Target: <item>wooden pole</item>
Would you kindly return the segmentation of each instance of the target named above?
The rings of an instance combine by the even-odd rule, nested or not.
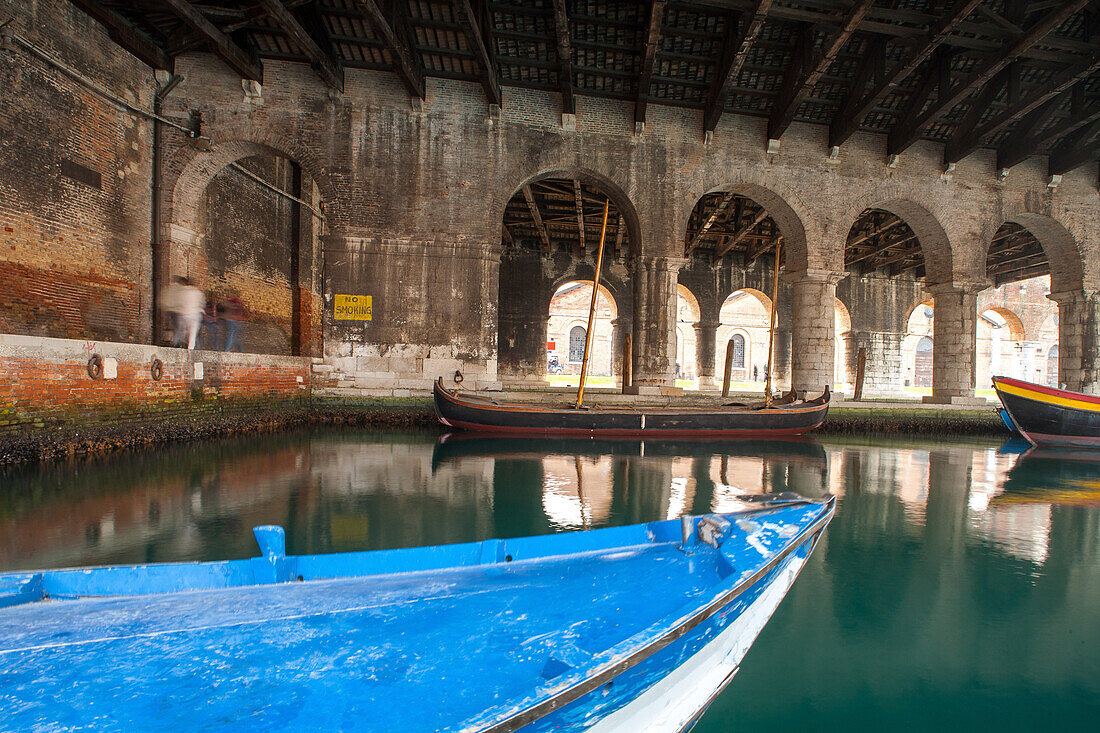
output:
[[[622,367],[622,391],[625,395],[628,387],[632,385],[632,337],[630,333],[626,333],[623,338]]]
[[[859,347],[857,354],[857,368],[853,400],[858,401],[862,398],[862,394],[865,376],[866,350],[864,347]]]
[[[772,298],[769,331],[769,337],[765,394],[765,406],[770,406],[772,399],[771,377],[773,369],[773,357],[774,335],[776,323],[778,282],[779,276],[781,244],[782,237],[776,239],[775,247]]]
[[[578,389],[576,408],[581,408],[588,366],[599,284],[601,275],[602,263],[609,209],[609,199],[605,204],[597,257],[590,308],[584,353]]]
[[[731,347],[732,342],[732,338],[727,343],[724,370],[722,397],[728,397],[731,383],[731,374],[733,355],[733,351]]]

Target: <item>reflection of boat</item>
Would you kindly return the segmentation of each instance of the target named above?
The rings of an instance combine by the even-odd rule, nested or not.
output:
[[[599,725],[601,730],[685,730],[729,680],[749,646],[786,593],[833,515],[835,502],[784,497],[750,504],[744,511],[575,533],[398,550],[307,556],[286,556],[281,527],[256,528],[262,556],[247,560],[0,574],[0,643],[19,671],[5,681],[4,696],[20,702],[5,709],[5,723],[13,728],[222,728],[248,710],[250,727],[329,730],[351,724],[374,730],[510,731],[529,724],[534,731]]]
[[[1070,447],[1100,447],[1100,397],[1048,387],[1015,379],[993,376],[993,385],[1014,426],[1031,444]]]
[[[433,450],[432,467],[466,457],[527,458],[540,459],[550,455],[581,456],[666,456],[677,457],[700,456],[740,456],[776,459],[791,463],[808,462],[824,467],[826,459],[824,448],[816,440],[806,437],[796,437],[765,440],[748,439],[732,441],[704,440],[662,440],[642,441],[634,439],[505,436],[463,432],[455,432],[442,435]]]
[[[993,499],[993,503],[1030,503],[1035,502],[1065,504],[1094,505],[1100,504],[1100,451],[1088,451],[1051,448],[1034,448],[1021,456],[1009,471],[1003,486],[1004,492]]]
[[[466,430],[516,434],[609,437],[766,437],[802,434],[819,426],[827,414],[830,397],[829,388],[815,400],[784,402],[778,399],[770,404],[666,407],[656,406],[588,406],[580,408],[565,404],[551,405],[505,402],[445,389],[440,377],[434,388],[435,408],[440,421],[448,426]]]

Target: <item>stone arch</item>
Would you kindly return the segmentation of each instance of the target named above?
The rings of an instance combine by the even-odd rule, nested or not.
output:
[[[792,271],[820,268],[831,258],[828,253],[810,251],[808,242],[820,240],[817,232],[813,228],[814,217],[811,208],[805,205],[794,191],[775,181],[753,180],[750,173],[743,171],[741,176],[719,182],[710,182],[687,187],[682,204],[678,209],[679,220],[673,224],[673,232],[687,232],[690,215],[702,197],[709,193],[720,192],[732,192],[750,199],[763,207],[779,229],[783,239],[785,270]]]
[[[934,348],[934,300],[926,299],[915,305],[909,312],[906,318],[905,334],[902,346],[902,365],[900,377],[902,388],[931,388],[931,363],[932,351],[924,347]]]
[[[732,381],[750,382],[754,379],[753,368],[757,368],[756,378],[762,379],[764,366],[767,362],[768,322],[772,305],[771,299],[761,291],[753,288],[741,288],[728,295],[723,301],[719,310],[719,321],[715,359],[715,373],[720,381],[724,376],[725,360],[733,336],[738,333],[745,338],[745,361],[743,370],[733,369],[731,373]],[[727,308],[735,296],[751,298],[759,308],[760,318],[753,323],[744,323],[732,318]]]
[[[625,188],[617,183],[609,176],[582,166],[558,165],[545,168],[536,173],[528,175],[512,185],[501,186],[489,203],[489,221],[496,222],[496,242],[503,236],[504,217],[505,209],[509,201],[525,187],[540,180],[551,178],[573,178],[599,188],[612,202],[622,215],[627,228],[627,232],[632,255],[641,251],[642,243],[641,227],[637,210]]]
[[[256,140],[245,138],[232,139],[214,144],[207,152],[189,147],[182,147],[167,165],[168,185],[164,185],[162,222],[193,229],[198,219],[198,208],[206,188],[213,179],[230,164],[240,159],[258,155],[275,155],[294,161],[316,184],[321,192],[326,223],[330,228],[346,214],[342,199],[331,177],[325,173],[325,168],[310,150],[282,137],[276,136],[269,139]]]
[[[753,288],[741,288],[726,296],[723,300],[719,308],[719,313],[731,298],[737,293],[744,293],[756,299],[763,308],[765,313],[770,313],[772,305],[771,298],[761,291]]]
[[[692,322],[698,322],[701,318],[701,310],[698,298],[694,294],[689,288],[682,284],[677,284],[677,289],[678,295],[686,301],[689,310],[691,314]]]
[[[1014,312],[1007,308],[998,306],[983,308],[982,313],[989,311],[995,312],[1004,319],[1009,330],[1010,338],[1013,341],[1022,341],[1026,340],[1026,330],[1020,317]]]
[[[838,297],[834,297],[834,383],[842,384],[845,389],[854,384],[854,378],[849,365],[854,357],[849,352],[848,344],[852,329],[852,321],[848,308]]]
[[[994,236],[1005,223],[1013,223],[1023,227],[1034,236],[1041,246],[1050,266],[1051,292],[1057,293],[1080,290],[1084,283],[1084,259],[1074,236],[1066,226],[1053,217],[1045,214],[1026,212],[1018,212],[1005,217],[983,241],[982,258],[985,263]]]
[[[554,286],[542,312],[547,324],[546,338],[548,342],[553,341],[555,347],[551,355],[556,355],[566,373],[574,373],[579,370],[580,359],[574,359],[574,345],[573,332],[578,328],[587,334],[592,281],[574,277],[562,277]],[[614,324],[619,312],[619,306],[612,291],[602,283],[597,288],[597,312],[593,323],[589,373],[593,375],[614,374],[615,338]],[[569,285],[582,286],[584,296],[571,305],[567,305],[556,314],[553,310],[553,299]],[[607,304],[605,313],[602,304]],[[538,379],[544,377],[540,372]]]
[[[844,252],[848,236],[862,214],[869,209],[884,210],[904,220],[916,236],[920,246],[925,265],[925,283],[929,285],[953,281],[955,277],[955,260],[947,230],[942,222],[950,219],[939,212],[939,207],[917,200],[899,190],[879,190],[855,197],[833,220],[837,223],[829,232],[830,249],[836,249],[840,252],[838,272],[844,272]]]

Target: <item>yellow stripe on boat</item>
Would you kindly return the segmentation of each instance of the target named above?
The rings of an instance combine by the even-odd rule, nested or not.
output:
[[[1096,403],[1052,395],[1009,384],[998,382],[996,386],[999,391],[1023,398],[1069,408],[1093,412],[1100,412],[1100,403]]]

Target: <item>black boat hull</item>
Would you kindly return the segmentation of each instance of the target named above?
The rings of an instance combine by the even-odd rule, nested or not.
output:
[[[501,403],[453,394],[437,381],[434,392],[436,411],[441,423],[458,429],[519,435],[596,436],[609,437],[648,437],[751,438],[799,435],[818,427],[827,415],[829,404],[828,393],[811,402],[758,409],[739,407],[634,407],[630,408],[596,407],[578,409],[571,406]]]
[[[994,386],[1003,405],[1021,434],[1034,445],[1100,449],[1100,398],[1084,394],[1055,389],[1018,380],[1000,377],[994,377]]]

